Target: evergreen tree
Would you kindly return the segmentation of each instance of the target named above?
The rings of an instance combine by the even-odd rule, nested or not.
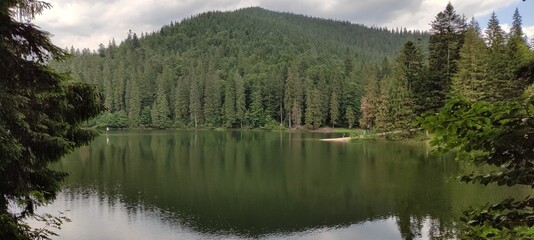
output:
[[[217,72],[216,72],[211,75],[207,77],[205,86],[204,91],[204,97],[205,95],[203,110],[204,114],[205,122],[208,126],[218,126],[220,120],[221,96],[221,92],[220,87],[221,89],[220,79]]]
[[[392,125],[392,130],[403,130],[407,131],[411,130],[414,125],[415,118],[415,114],[414,110],[415,106],[412,93],[409,89],[408,84],[404,70],[404,66],[400,64],[396,64],[395,68],[390,89],[389,88],[390,114]]]
[[[225,84],[224,110],[224,116],[225,124],[223,124],[227,127],[232,127],[235,121],[236,117],[236,99],[235,80],[233,80],[237,77],[233,77],[228,79]],[[238,73],[235,74],[238,75]]]
[[[510,39],[514,39],[521,40],[524,42],[526,42],[524,34],[522,27],[522,18],[519,12],[517,7],[514,12],[513,17],[512,27],[510,31]]]
[[[53,201],[59,190],[61,181],[68,175],[48,168],[52,162],[56,162],[74,149],[87,143],[96,135],[92,131],[80,128],[81,123],[99,114],[104,109],[95,88],[87,84],[72,80],[67,74],[58,73],[47,64],[51,61],[60,61],[66,58],[67,53],[52,44],[48,34],[30,22],[36,15],[51,7],[47,2],[25,0],[13,0],[0,3],[0,82],[0,233],[0,239],[48,239],[53,233],[48,229],[34,229],[24,222],[29,218],[36,215],[35,208]],[[60,217],[47,217],[45,214],[44,219],[53,226],[59,226],[64,219]]]
[[[247,114],[247,118],[249,123],[249,126],[254,128],[263,127],[265,124],[265,119],[263,105],[263,99],[261,93],[261,82],[259,81],[253,81],[252,91],[251,102],[250,108]]]
[[[360,107],[362,115],[359,121],[360,126],[365,128],[370,131],[374,126],[375,121],[376,117],[377,107],[377,102],[380,92],[379,83],[377,77],[377,72],[375,66],[370,66],[365,69],[364,74],[367,78],[367,84],[364,95],[361,100],[361,107]]]
[[[392,82],[392,77],[389,75],[383,77],[380,82],[380,88],[378,97],[376,101],[376,111],[374,123],[374,128],[381,132],[385,132],[393,130],[393,125],[395,120],[392,115],[391,106],[392,106],[390,93],[392,87],[393,89]]]
[[[292,65],[289,69],[288,76],[286,81],[285,92],[284,104],[288,113],[289,128],[293,125],[297,126],[301,125],[302,113],[302,106],[303,94],[302,81],[298,69],[297,65]]]
[[[235,102],[237,118],[239,120],[241,129],[243,127],[243,123],[245,119],[245,114],[247,110],[246,107],[246,103],[245,90],[244,83],[243,79],[239,73],[238,72],[235,76],[235,82],[236,100],[236,104]]]
[[[522,19],[517,8],[516,9],[513,16],[513,20],[512,27],[510,31],[509,37],[506,48],[508,59],[507,75],[509,76],[507,83],[507,89],[509,94],[507,94],[507,98],[514,97],[519,95],[526,85],[527,84],[514,77],[515,73],[519,70],[520,66],[527,64],[531,59],[534,59],[534,52],[530,51],[529,47],[526,41],[526,38],[522,29]]]
[[[321,113],[321,96],[319,88],[315,85],[310,77],[307,77],[304,85],[306,86],[305,93],[305,105],[304,118],[306,127],[312,129],[316,129],[320,127],[323,123],[323,117]]]
[[[157,80],[158,84],[157,88],[156,97],[152,107],[151,112],[152,127],[159,128],[165,128],[169,126],[169,105],[166,92],[165,84],[168,80],[169,75],[164,73],[163,73],[158,76]]]
[[[486,30],[485,29],[486,37],[486,42],[489,47],[493,52],[494,54],[499,52],[496,51],[503,51],[505,43],[505,33],[503,29],[501,27],[498,19],[494,11],[492,14],[488,22],[488,26]]]
[[[475,28],[470,27],[465,34],[465,41],[460,52],[460,58],[458,61],[458,71],[455,75],[452,80],[451,92],[456,95],[462,96],[470,101],[487,100],[494,97],[490,91],[492,81],[489,78],[489,71],[488,67],[489,55],[488,49],[483,40]]]
[[[457,71],[456,61],[459,59],[459,52],[463,42],[463,36],[466,29],[465,19],[456,13],[450,1],[444,11],[440,12],[431,23],[429,46],[429,58],[428,62],[429,66],[429,79],[425,91],[421,93],[427,101],[421,112],[428,110],[436,111],[444,104],[445,98],[449,91],[452,77]]]
[[[139,118],[141,127],[142,126],[150,126],[152,125],[151,114],[151,109],[149,106],[145,106],[140,113],[140,117]]]
[[[426,103],[426,99],[424,99],[424,94],[427,89],[426,89],[424,84],[426,79],[426,71],[424,63],[423,55],[421,47],[416,45],[413,41],[407,41],[401,50],[397,59],[397,70],[402,78],[406,80],[406,87],[410,94],[413,98],[414,108],[414,112],[416,115],[420,115],[424,109]]]
[[[330,84],[324,83],[331,87],[331,91],[329,99],[328,98],[330,104],[329,106],[325,104],[326,108],[329,112],[330,121],[333,128],[340,123],[341,117],[341,98],[343,95],[342,83],[343,79],[343,75],[342,71],[334,68],[330,75]],[[328,96],[326,93],[325,95],[327,98]]]
[[[190,89],[190,97],[189,101],[190,105],[189,107],[190,111],[190,119],[193,123],[195,128],[202,122],[202,110],[201,97],[200,92],[201,92],[199,84],[197,79],[193,79],[191,82]]]
[[[355,123],[356,123],[357,117],[354,108],[351,106],[347,106],[345,113],[345,117],[347,121],[348,127],[349,128],[353,128]]]
[[[111,69],[112,67],[112,63],[110,58],[106,57],[104,64],[103,73],[103,79],[104,101],[104,105],[106,109],[106,110],[111,111],[113,110],[113,93],[112,80],[113,78]]]
[[[490,88],[486,91],[490,92],[491,98],[488,100],[496,101],[500,101],[504,100],[510,96],[516,94],[512,91],[517,88],[515,87],[516,82],[513,78],[513,74],[508,69],[510,65],[510,59],[506,47],[505,31],[501,27],[498,19],[495,13],[493,12],[489,20],[487,29],[485,30],[486,42],[489,47],[489,81],[491,81]]]
[[[113,108],[112,106],[113,111],[116,111],[125,110],[125,89],[126,89],[125,85],[128,80],[127,77],[126,63],[122,62],[124,63],[119,64],[119,68],[114,71],[112,80],[113,92]]]
[[[358,120],[360,115],[360,108],[362,101],[363,90],[365,83],[365,77],[363,76],[362,69],[364,67],[359,64],[354,66],[354,68],[349,75],[345,80],[342,85],[343,93],[342,104],[342,109],[344,109],[344,117],[346,121],[347,127],[351,128],[358,124]]]
[[[154,69],[153,65],[150,60],[151,59],[145,59],[145,61],[143,65],[143,72],[142,77],[139,82],[139,89],[142,94],[141,103],[142,108],[147,107],[151,107],[153,102],[153,97],[155,94],[155,89],[157,85],[156,81],[157,75],[158,74]]]
[[[320,67],[318,79],[316,85],[316,92],[315,90],[316,98],[316,102],[318,106],[318,112],[317,118],[315,122],[315,128],[319,128],[327,123],[327,119],[329,116],[329,107],[331,106],[330,102],[331,98],[330,95],[332,92],[332,88],[334,83],[329,84],[328,82],[336,78],[334,74],[330,71],[333,68],[328,66],[324,65]]]
[[[191,88],[189,84],[190,82],[188,77],[181,77],[178,82],[176,86],[175,95],[176,93],[175,102],[176,100],[174,113],[175,115],[175,123],[179,126],[184,126],[188,124],[189,118],[189,110],[190,90]]]
[[[408,82],[406,78],[405,66],[399,61],[396,62],[390,75],[386,75],[380,82],[380,93],[376,102],[375,127],[378,130],[384,132],[394,130],[409,130],[413,127],[413,123],[415,119],[413,98],[411,93],[408,88]]]
[[[128,90],[129,91],[128,98],[128,118],[129,126],[134,127],[135,127],[139,126],[140,122],[141,104],[140,94],[138,84],[137,75],[132,74],[131,79],[129,83]]]

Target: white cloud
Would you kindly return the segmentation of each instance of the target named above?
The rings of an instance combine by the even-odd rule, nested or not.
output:
[[[527,26],[523,27],[523,29],[525,33],[528,37],[530,39],[534,38],[534,25],[532,26]]]
[[[162,25],[210,10],[231,10],[251,6],[259,6],[273,10],[303,14],[311,16],[350,21],[371,26],[404,27],[411,29],[429,30],[429,22],[434,19],[437,13],[444,9],[449,0],[381,0],[365,1],[343,0],[218,0],[160,0],[156,1],[138,0],[48,0],[53,4],[54,8],[45,12],[35,20],[36,24],[55,35],[52,40],[61,47],[69,47],[73,45],[80,48],[97,48],[99,43],[107,44],[110,39],[115,38],[117,42],[124,38],[129,30],[139,33],[157,31]],[[509,5],[515,2],[508,0],[451,0],[457,12],[464,14],[468,17],[488,15],[492,11]],[[530,27],[529,36],[534,35]]]

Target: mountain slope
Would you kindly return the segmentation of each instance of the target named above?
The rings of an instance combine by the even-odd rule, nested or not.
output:
[[[392,59],[407,40],[427,42],[428,34],[419,32],[391,31],[386,29],[372,28],[340,21],[328,20],[287,13],[281,13],[258,8],[248,8],[229,12],[208,12],[163,27],[157,32],[139,35],[132,33],[117,47],[113,42],[93,53],[88,50],[70,50],[76,56],[67,62],[53,64],[61,70],[72,72],[75,78],[96,84],[101,90],[108,112],[93,124],[112,126],[146,126],[159,127],[182,126],[198,126],[254,127],[275,126],[281,123],[287,126],[304,125],[313,128],[326,125],[333,126],[354,126],[358,116],[362,88],[366,81],[363,71],[371,65],[381,63],[386,73],[388,68],[387,59]]]

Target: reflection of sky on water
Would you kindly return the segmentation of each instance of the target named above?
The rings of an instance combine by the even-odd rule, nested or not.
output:
[[[65,225],[58,239],[242,239],[247,237],[257,239],[395,239],[421,237],[426,240],[433,236],[449,239],[453,238],[461,210],[473,204],[493,202],[514,192],[525,193],[519,189],[499,189],[444,181],[464,171],[472,171],[445,157],[429,158],[427,145],[409,145],[394,143],[371,143],[337,144],[317,141],[325,135],[312,133],[297,133],[218,131],[135,132],[123,131],[98,138],[90,145],[82,148],[51,167],[56,170],[71,173],[63,185],[63,191],[53,205],[40,211],[53,212],[72,210],[65,215],[74,221]]]
[[[69,197],[62,193],[58,197],[54,203],[46,207],[39,208],[39,213],[47,213],[56,214],[61,211],[73,221],[63,225],[61,230],[54,231],[59,234],[58,240],[67,239],[90,240],[96,239],[103,240],[127,239],[131,240],[158,239],[164,240],[179,239],[244,239],[243,237],[227,234],[213,234],[199,233],[180,222],[184,220],[170,213],[151,207],[145,206],[141,203],[134,207],[127,206],[118,198],[103,197],[93,193],[87,193],[75,198]],[[402,239],[394,216],[386,219],[372,221],[368,221],[338,228],[322,228],[293,233],[283,233],[265,236],[260,239],[279,240],[287,239],[304,240],[308,239],[325,240],[362,239]],[[426,220],[422,230],[423,238],[427,240],[429,225]]]
[[[307,240],[307,239],[328,240],[357,239],[401,239],[395,220],[393,217],[383,220],[365,222],[351,225],[347,227],[337,228],[318,229],[297,233],[291,234],[284,236],[273,236],[266,239],[278,240],[284,239]]]

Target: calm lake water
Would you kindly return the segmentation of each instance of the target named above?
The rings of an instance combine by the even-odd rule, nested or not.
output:
[[[458,182],[454,177],[462,173],[474,171],[474,167],[456,162],[449,157],[431,156],[429,147],[424,144],[380,143],[374,142],[346,143],[320,142],[320,138],[341,136],[335,134],[239,131],[111,131],[96,138],[90,145],[79,149],[51,167],[70,173],[57,200],[39,211],[55,214],[61,210],[73,221],[64,225],[57,239],[95,239],[99,240],[130,239],[381,239],[429,239],[435,237],[451,238],[456,232],[461,211],[468,206],[500,200],[509,195],[523,196],[531,193],[529,189],[486,187]]]

